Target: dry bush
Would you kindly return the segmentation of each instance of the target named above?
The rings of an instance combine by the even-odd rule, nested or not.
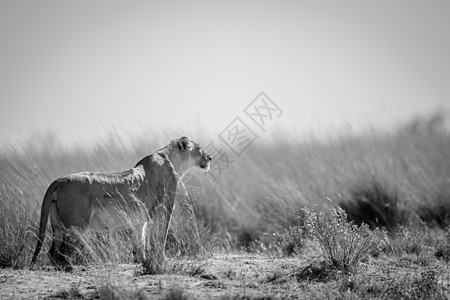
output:
[[[344,210],[338,207],[332,208],[322,211],[316,207],[312,209],[305,208],[305,226],[310,237],[317,241],[324,257],[326,261],[331,267],[331,269],[336,269],[346,273],[354,273],[359,263],[364,257],[368,256],[372,248],[380,241],[384,238],[384,232],[378,229],[371,232],[367,224],[361,224],[359,227],[351,222],[347,222],[347,216]]]

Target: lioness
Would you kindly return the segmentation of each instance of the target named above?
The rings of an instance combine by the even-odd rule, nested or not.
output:
[[[68,265],[66,258],[70,253],[66,235],[68,229],[73,228],[83,232],[89,229],[98,231],[126,229],[134,225],[123,215],[137,210],[144,205],[150,216],[154,213],[156,207],[163,205],[166,217],[166,231],[174,203],[177,186],[180,180],[190,168],[195,167],[208,171],[212,157],[197,143],[186,137],[182,137],[172,141],[165,147],[139,161],[134,168],[126,171],[113,173],[85,172],[73,174],[56,180],[49,186],[43,199],[37,245],[32,259],[31,266],[35,263],[43,243],[49,214],[53,231],[53,241],[50,251],[50,255],[53,261],[59,264]]]

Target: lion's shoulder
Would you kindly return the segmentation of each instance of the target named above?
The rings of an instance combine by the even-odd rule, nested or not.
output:
[[[145,157],[138,162],[135,166],[135,168],[139,166],[144,166],[142,167],[147,168],[151,166],[155,167],[159,167],[163,166],[166,159],[166,156],[156,152],[157,153],[154,153]]]
[[[165,180],[171,179],[178,180],[178,175],[174,167],[167,154],[159,152],[156,152],[144,158],[136,164],[136,167],[142,166],[148,176],[147,180],[151,180],[153,181],[158,180],[158,178]]]

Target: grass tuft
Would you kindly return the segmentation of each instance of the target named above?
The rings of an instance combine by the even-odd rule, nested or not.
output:
[[[377,227],[383,227],[392,228],[399,224],[403,224],[406,220],[406,216],[404,212],[401,208],[398,194],[394,189],[389,189],[383,184],[373,177],[371,180],[363,182],[351,189],[350,194],[350,200],[341,202],[340,205],[346,212],[349,220],[353,220],[356,224],[360,225],[363,223],[367,224],[373,229]]]

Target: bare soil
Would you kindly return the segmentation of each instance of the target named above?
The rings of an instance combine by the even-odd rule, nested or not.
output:
[[[385,298],[392,298],[413,293],[435,299],[447,299],[450,295],[450,267],[448,262],[433,259],[426,263],[419,256],[413,255],[398,257],[386,257],[372,258],[362,263],[356,275],[347,277],[341,274],[332,279],[324,280],[311,280],[299,274],[307,270],[314,258],[309,252],[292,258],[277,258],[262,254],[236,253],[232,254],[216,253],[202,260],[167,260],[166,273],[159,275],[139,275],[139,265],[127,264],[94,265],[88,266],[75,266],[72,272],[57,271],[52,267],[46,266],[23,270],[0,269],[0,299],[254,299],[339,299],[381,298],[377,291],[389,291]],[[423,275],[431,271],[438,275],[436,280],[423,285],[420,280],[427,280]],[[424,289],[426,293],[418,294],[417,288]],[[432,295],[426,291],[434,286]],[[420,281],[411,282],[415,278]]]
[[[150,299],[162,299],[169,293],[180,293],[189,299],[207,299],[252,298],[289,298],[296,299],[300,289],[294,277],[290,280],[285,275],[293,271],[299,264],[299,258],[273,258],[263,255],[241,254],[214,254],[210,258],[200,261],[177,261],[173,263],[173,269],[178,271],[174,274],[148,275],[138,275],[139,266],[130,264],[103,265],[86,267],[76,266],[72,272],[57,271],[52,267],[43,267],[32,270],[26,269],[22,270],[4,269],[0,271],[0,299],[92,299],[99,298],[99,287],[109,285],[132,293],[139,291],[144,294]],[[281,282],[273,284],[277,279]]]

